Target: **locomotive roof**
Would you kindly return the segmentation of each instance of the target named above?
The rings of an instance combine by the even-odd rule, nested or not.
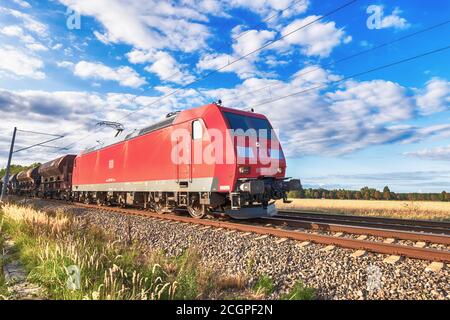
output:
[[[170,116],[165,119],[146,127],[136,132],[127,135],[124,140],[128,140],[135,137],[146,134],[150,132],[158,130],[169,126],[173,124],[173,123],[176,119],[179,113],[177,113]]]
[[[222,111],[230,112],[259,118],[265,118],[265,116],[261,114],[255,113],[252,111],[248,111],[230,108],[214,103],[206,105],[195,108],[179,111],[168,114],[167,118],[155,123],[140,130],[133,132],[129,134],[121,141],[105,146],[97,146],[86,149],[80,154],[85,154],[106,148],[112,145],[135,138],[154,131],[167,127],[171,126],[178,118],[184,118],[183,116],[188,112],[193,110],[212,107],[215,107]]]

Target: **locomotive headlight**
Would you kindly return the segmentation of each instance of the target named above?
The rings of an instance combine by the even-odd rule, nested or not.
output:
[[[283,173],[283,168],[279,167],[277,170],[278,173]]]
[[[244,174],[249,174],[250,172],[250,167],[248,166],[243,166],[239,167],[239,173]]]

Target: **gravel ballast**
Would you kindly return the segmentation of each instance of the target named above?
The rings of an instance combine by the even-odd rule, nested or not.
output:
[[[150,249],[163,250],[168,256],[177,256],[187,249],[193,247],[200,251],[202,262],[206,267],[211,267],[225,274],[242,275],[246,277],[250,286],[263,274],[271,275],[276,289],[268,298],[278,298],[289,290],[297,280],[301,280],[304,284],[317,289],[316,297],[322,299],[450,299],[450,273],[448,264],[438,274],[424,270],[432,262],[405,258],[393,265],[383,262],[386,255],[369,253],[359,258],[352,258],[353,250],[337,248],[327,252],[320,250],[325,246],[311,243],[303,248],[298,241],[290,240],[279,242],[279,238],[269,236],[260,240],[260,234],[246,234],[239,232],[232,232],[224,229],[220,230],[187,223],[176,223],[164,220],[125,215],[98,209],[84,208],[40,200],[27,200],[27,202],[43,210],[60,210],[87,219],[93,224],[125,241],[132,240],[142,246]],[[374,279],[379,282],[369,282]],[[370,288],[370,283],[375,286]]]

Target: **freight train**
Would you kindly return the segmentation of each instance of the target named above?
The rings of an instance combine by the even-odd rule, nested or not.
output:
[[[276,210],[272,200],[279,199],[286,200],[286,192],[300,187],[300,180],[285,178],[286,160],[276,134],[267,118],[261,114],[224,107],[219,103],[213,103],[204,106],[168,114],[164,120],[126,136],[124,140],[111,145],[86,150],[77,155],[66,155],[37,167],[10,177],[8,184],[8,194],[59,199],[101,205],[131,206],[162,213],[184,208],[193,218],[202,218],[213,212],[221,212],[235,218],[246,218],[273,214]]]

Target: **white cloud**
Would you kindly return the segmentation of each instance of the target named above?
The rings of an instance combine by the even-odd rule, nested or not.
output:
[[[299,14],[304,13],[307,9],[309,5],[309,1],[307,0],[302,1],[294,0],[259,0],[255,1],[241,0],[232,0],[228,2],[229,6],[233,8],[238,7],[245,8],[255,12],[263,16],[272,16],[276,12],[282,10],[286,8],[291,7],[290,9],[285,11],[281,17],[288,17]]]
[[[127,43],[139,49],[151,50],[169,48],[190,52],[206,46],[205,40],[209,35],[208,28],[197,21],[208,21],[207,15],[202,14],[192,5],[178,6],[172,3],[144,0],[133,1],[127,0],[98,0],[94,1],[72,0],[58,0],[62,3],[75,9],[83,15],[93,16],[104,26],[105,33],[95,32],[95,36],[104,43]]]
[[[410,25],[405,18],[400,17],[401,12],[402,12],[399,8],[395,8],[391,14],[387,16],[384,16],[381,21],[381,28],[389,28],[402,29],[406,29],[410,27]]]
[[[441,147],[431,148],[419,150],[417,151],[404,153],[404,155],[411,157],[415,157],[423,159],[434,160],[446,161],[450,161],[450,146],[445,146]]]
[[[173,56],[166,52],[162,51],[149,51],[137,50],[135,49],[127,54],[128,59],[130,62],[135,64],[150,63],[145,69],[146,71],[154,73],[163,81],[168,81],[180,84],[184,84],[193,81],[195,78],[187,72],[182,70],[187,67],[177,63]]]
[[[287,36],[276,46],[285,50],[287,46],[298,45],[302,47],[302,53],[308,56],[314,56],[325,57],[329,56],[335,47],[343,43],[347,43],[352,40],[351,36],[347,36],[343,28],[337,29],[334,21],[326,22],[321,22],[319,21],[314,23]],[[297,19],[284,28],[280,33],[284,36],[319,18],[318,16],[312,15],[302,19]]]
[[[266,115],[276,129],[280,129],[282,144],[285,152],[291,156],[308,155],[336,155],[353,153],[372,146],[396,143],[411,143],[423,141],[432,137],[437,139],[450,138],[450,124],[428,125],[411,125],[407,123],[419,108],[415,103],[416,99],[410,96],[410,90],[392,82],[381,80],[371,81],[347,81],[339,89],[326,92],[316,89],[291,98],[272,102],[255,107],[256,111]],[[157,105],[148,105],[161,96],[140,96],[119,93],[97,94],[82,92],[50,92],[36,91],[16,92],[0,90],[0,116],[6,115],[21,126],[26,126],[37,130],[44,123],[55,123],[55,127],[49,127],[48,130],[57,132],[63,128],[68,132],[77,132],[76,137],[87,136],[86,140],[80,141],[68,137],[69,142],[75,142],[78,149],[95,144],[99,139],[107,143],[114,134],[108,130],[88,136],[98,119],[116,121],[123,118],[130,110],[142,109],[123,121],[128,131],[143,127],[157,119],[163,118],[167,112],[198,106],[221,98],[226,106],[237,108],[247,108],[272,99],[333,81],[340,78],[323,69],[303,75],[307,71],[311,71],[318,66],[310,66],[305,69],[300,70],[288,81],[252,78],[247,79],[235,87],[228,89],[186,89],[166,99],[161,100]],[[161,86],[154,88],[164,94],[172,92],[173,88]],[[87,72],[86,76],[99,77],[99,73]],[[64,61],[58,64],[71,68],[72,64]],[[19,116],[25,112],[29,115],[24,119],[20,120]],[[102,78],[115,78],[115,75],[103,75]],[[0,128],[8,126],[0,121]],[[442,155],[446,149],[437,151]],[[257,92],[254,89],[267,87]],[[428,156],[431,152],[420,152]],[[242,97],[233,100],[238,94]]]
[[[23,30],[20,26],[14,25],[9,25],[11,26],[6,26],[0,29],[0,33],[1,33],[4,35],[12,37],[23,37]]]
[[[341,78],[315,66],[309,66],[295,73],[290,81],[286,81],[250,78],[234,88],[203,91],[205,95],[223,100],[226,106],[241,108],[254,107],[256,111],[267,115],[275,127],[281,130],[282,142],[287,153],[293,156],[304,155],[328,155],[349,154],[372,146],[396,143],[410,143],[422,141],[429,138],[444,139],[450,137],[450,125],[445,124],[420,127],[408,124],[409,120],[413,119],[419,109],[411,88],[406,88],[394,82],[382,80],[362,81],[347,81],[337,89],[326,92],[322,89],[311,89]],[[278,97],[286,96],[300,91],[304,93],[284,99],[273,101]]]
[[[46,51],[49,49],[46,47],[42,44],[36,41],[36,39],[32,36],[31,35],[24,32],[23,28],[17,25],[9,25],[2,28],[0,28],[0,34],[11,37],[16,37],[20,39],[25,44],[28,49],[35,51]]]
[[[66,68],[70,69],[73,68],[74,64],[73,62],[67,61],[61,61],[56,63],[58,67]]]
[[[58,50],[62,48],[64,46],[60,43],[58,43],[54,45],[51,47],[51,49],[56,50]]]
[[[23,8],[31,8],[31,5],[27,2],[23,0],[13,0],[14,2],[15,3],[22,7]]]
[[[94,34],[97,39],[101,42],[107,45],[110,44],[110,39],[109,41],[108,35],[103,34],[97,31],[94,31]]]
[[[233,54],[224,54],[210,53],[204,54],[196,66],[200,70],[206,70],[221,69],[220,72],[234,72],[242,79],[250,78],[251,76],[262,75],[262,73],[257,70],[255,64],[259,59],[259,53],[252,54],[244,59],[240,59],[247,54],[254,51],[262,46],[275,37],[275,32],[266,30],[257,31],[256,30],[243,31],[246,32],[245,36],[236,38],[232,46],[233,50]],[[241,32],[240,25],[234,29],[232,34],[234,37]]]
[[[14,17],[20,21],[25,29],[39,36],[44,37],[48,35],[48,29],[47,25],[44,24],[34,18],[30,15],[17,10],[7,8],[3,7],[0,7],[0,13],[3,13]]]
[[[131,63],[135,64],[139,64],[153,61],[154,59],[155,52],[153,51],[134,50],[126,54],[128,58],[128,59]]]
[[[227,2],[208,0],[179,1],[135,0],[98,0],[94,1],[74,0],[58,0],[63,4],[77,10],[83,15],[95,17],[104,27],[104,31],[94,31],[94,35],[103,43],[126,43],[132,45],[135,49],[148,50],[177,50],[185,52],[194,52],[208,47],[206,41],[211,35],[209,28],[209,15],[229,17],[228,11],[238,8],[251,10],[261,15],[273,15],[278,11],[292,5],[291,9],[285,11],[277,18],[290,16],[304,12],[308,8],[309,1],[287,0],[264,0],[250,1],[235,0]],[[273,18],[270,23],[276,23],[277,19]]]
[[[427,82],[425,90],[420,90],[416,98],[417,104],[421,109],[421,113],[426,115],[442,111],[449,109],[450,105],[450,82],[443,79],[438,78],[434,78]]]
[[[25,46],[31,50],[36,51],[48,51],[48,48],[43,45],[39,43],[30,43],[32,44],[28,44]]]
[[[119,67],[114,69],[105,65],[101,63],[94,63],[86,61],[81,61],[74,65],[73,65],[73,69],[74,75],[78,76],[85,79],[95,79],[115,81],[119,83],[123,86],[137,88],[147,83],[145,79],[139,76],[139,74],[131,68],[127,66]],[[67,67],[72,67],[71,62],[60,62],[58,66]]]
[[[233,43],[232,47],[234,51],[235,55],[242,56],[251,52],[261,47],[269,41],[274,39],[276,32],[265,30],[258,31],[256,30],[243,31],[246,32],[245,36],[240,37]],[[241,32],[235,32],[233,36],[237,35]]]
[[[205,54],[197,64],[196,67],[200,70],[213,70],[221,68],[220,72],[233,72],[237,74],[241,79],[247,79],[260,73],[258,71],[254,65],[252,60],[248,59],[243,59],[236,62],[237,57],[227,54]],[[222,67],[227,66],[226,69]],[[233,62],[233,64],[229,63]]]
[[[38,148],[16,154],[14,162],[19,163],[29,163],[39,161],[48,161],[57,157],[61,154],[69,152],[78,152],[88,147],[96,145],[98,139],[106,144],[119,141],[124,138],[127,133],[132,132],[135,128],[139,129],[164,118],[167,113],[172,111],[176,108],[183,108],[187,100],[199,104],[198,94],[194,89],[183,92],[182,97],[177,98],[178,104],[174,105],[174,101],[169,99],[145,109],[145,116],[138,114],[124,123],[126,130],[120,137],[114,138],[115,132],[108,128],[99,129],[96,123],[101,120],[107,120],[116,121],[128,114],[131,109],[146,106],[157,98],[155,97],[116,93],[101,94],[95,93],[71,91],[58,91],[52,92],[36,90],[22,91],[13,91],[0,89],[0,117],[9,119],[0,123],[0,132],[10,132],[12,122],[18,127],[29,130],[59,134],[67,136],[62,140],[56,141],[51,145],[65,146],[70,144],[72,148],[68,151],[43,148]],[[18,145],[29,145],[42,141],[41,137],[37,136],[19,134],[16,141]],[[4,165],[10,140],[0,137],[0,168]]]
[[[155,54],[155,59],[153,64],[145,68],[145,70],[155,73],[159,76],[161,80],[174,82],[182,84],[183,83],[187,83],[192,81],[195,79],[193,76],[183,72],[178,65],[175,59],[169,54],[162,51],[160,51]]]
[[[343,90],[338,90],[327,95],[332,102],[331,108],[335,113],[345,115],[352,117],[364,118],[368,123],[377,125],[377,124],[410,119],[413,115],[415,107],[412,100],[407,96],[405,88],[393,82],[382,80],[375,80],[371,81],[361,82],[351,81],[347,82]]]
[[[0,47],[0,70],[4,71],[10,75],[15,75],[21,77],[26,77],[36,79],[45,79],[45,74],[42,70],[44,65],[42,61],[35,57],[31,56],[16,48],[9,46]]]

